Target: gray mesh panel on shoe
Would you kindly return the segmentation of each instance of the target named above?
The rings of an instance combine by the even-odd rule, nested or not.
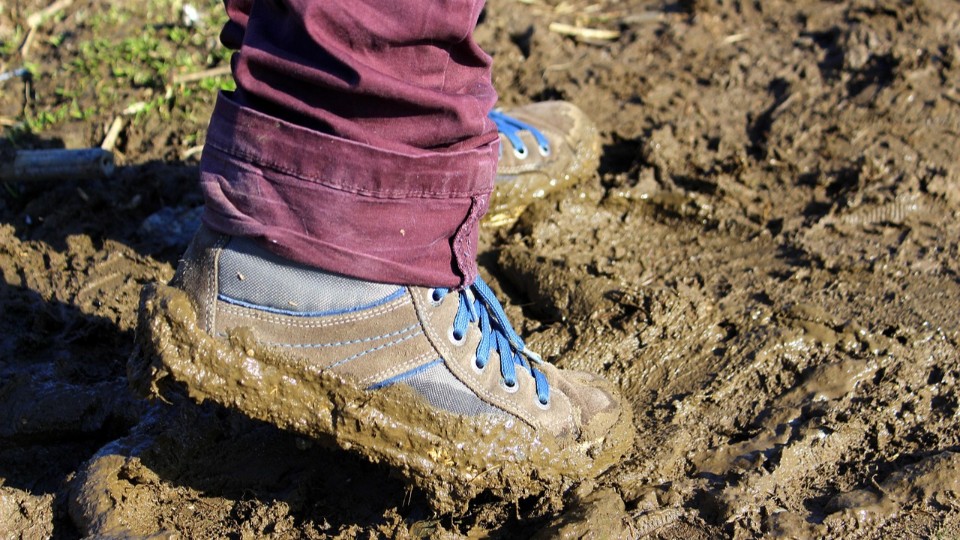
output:
[[[483,414],[508,415],[506,412],[483,401],[449,371],[444,365],[442,363],[403,379],[402,383],[411,387],[425,398],[435,407],[457,414],[474,416]]]
[[[220,254],[218,271],[219,293],[234,300],[281,310],[302,313],[322,313],[349,310],[353,308],[375,304],[396,293],[401,288],[396,285],[376,283],[354,279],[298,264],[280,257],[266,250],[250,239],[236,237],[231,239]]]

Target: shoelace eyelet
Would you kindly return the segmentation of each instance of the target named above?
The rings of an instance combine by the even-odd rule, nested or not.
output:
[[[475,356],[471,364],[475,373],[480,374],[485,370],[486,364],[482,364],[479,358]]]
[[[538,145],[538,149],[542,157],[547,157],[550,155],[551,151],[549,146],[543,145]]]
[[[467,333],[471,327],[479,331],[477,347],[472,356],[473,364],[472,369],[480,370],[490,361],[492,352],[497,352],[500,363],[499,384],[506,393],[516,393],[519,389],[520,379],[516,378],[518,374],[524,379],[528,375],[535,387],[537,399],[545,401],[550,400],[550,386],[545,374],[533,366],[542,362],[540,356],[529,350],[511,326],[503,309],[490,287],[478,277],[470,287],[458,292],[458,307],[454,322],[450,325],[447,336],[451,343],[458,347],[464,345],[468,339]],[[450,291],[446,289],[440,289],[440,294],[444,295]],[[471,356],[467,356],[464,360],[471,361]]]
[[[541,401],[538,397],[535,401],[538,407],[542,410],[550,410],[551,400],[548,399],[546,402]]]
[[[515,380],[512,385],[507,384],[507,380],[500,378],[500,384],[501,388],[506,392],[511,394],[517,392],[520,387],[519,380]]]
[[[525,146],[523,147],[514,147],[513,152],[518,159],[523,160],[527,158],[529,154],[529,152]]]
[[[449,341],[456,347],[462,347],[466,343],[467,339],[466,332],[457,339],[457,333],[454,327],[452,325],[449,329],[447,336]]]
[[[441,305],[444,297],[440,294],[438,289],[429,289],[428,292],[429,302],[432,306],[437,307]]]

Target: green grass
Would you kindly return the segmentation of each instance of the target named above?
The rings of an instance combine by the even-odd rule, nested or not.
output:
[[[31,58],[60,58],[56,62],[34,60],[28,67],[34,80],[35,98],[23,112],[20,129],[35,133],[47,132],[66,122],[91,120],[95,117],[113,118],[134,102],[143,102],[147,104],[132,120],[139,123],[152,115],[168,116],[171,106],[192,108],[191,101],[209,100],[211,94],[220,88],[233,89],[233,82],[230,76],[211,77],[188,85],[171,83],[174,74],[195,72],[228,63],[230,54],[217,40],[219,30],[227,19],[220,0],[202,0],[193,2],[203,17],[197,26],[183,26],[180,0],[149,0],[144,3],[104,3],[100,6],[72,8],[48,20],[33,43]],[[12,38],[0,43],[0,63],[16,68],[19,56],[16,49],[25,34],[22,28],[16,27]]]

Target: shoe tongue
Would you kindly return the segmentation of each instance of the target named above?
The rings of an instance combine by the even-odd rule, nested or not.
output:
[[[295,313],[327,313],[346,312],[376,305],[396,294],[403,289],[395,285],[370,282],[327,272],[287,260],[272,253],[250,239],[237,237],[230,240],[220,254],[218,268],[218,293],[230,300]]]

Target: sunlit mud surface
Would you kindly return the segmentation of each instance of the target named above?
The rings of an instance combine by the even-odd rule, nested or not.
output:
[[[28,538],[116,535],[196,538],[515,537],[684,538],[742,537],[949,538],[960,535],[960,350],[960,11],[949,1],[648,2],[549,3],[491,0],[476,34],[495,59],[495,82],[505,105],[557,98],[573,101],[597,122],[603,141],[599,175],[532,204],[512,226],[483,230],[482,272],[508,302],[507,311],[531,347],[559,366],[600,373],[619,384],[634,410],[636,444],[608,476],[570,488],[555,512],[533,497],[514,502],[482,494],[459,513],[436,515],[423,491],[408,486],[390,469],[211,404],[145,402],[128,387],[126,373],[141,286],[169,279],[184,242],[157,233],[147,218],[164,209],[186,222],[198,203],[195,162],[171,147],[208,112],[172,111],[173,120],[141,126],[125,135],[126,165],[109,181],[11,187],[0,201],[0,440],[0,530]],[[7,81],[0,96],[3,111],[15,109],[23,96]],[[551,22],[616,32],[567,37]],[[52,63],[63,54],[41,41],[33,46]],[[70,133],[85,145],[99,145],[100,135]]]

